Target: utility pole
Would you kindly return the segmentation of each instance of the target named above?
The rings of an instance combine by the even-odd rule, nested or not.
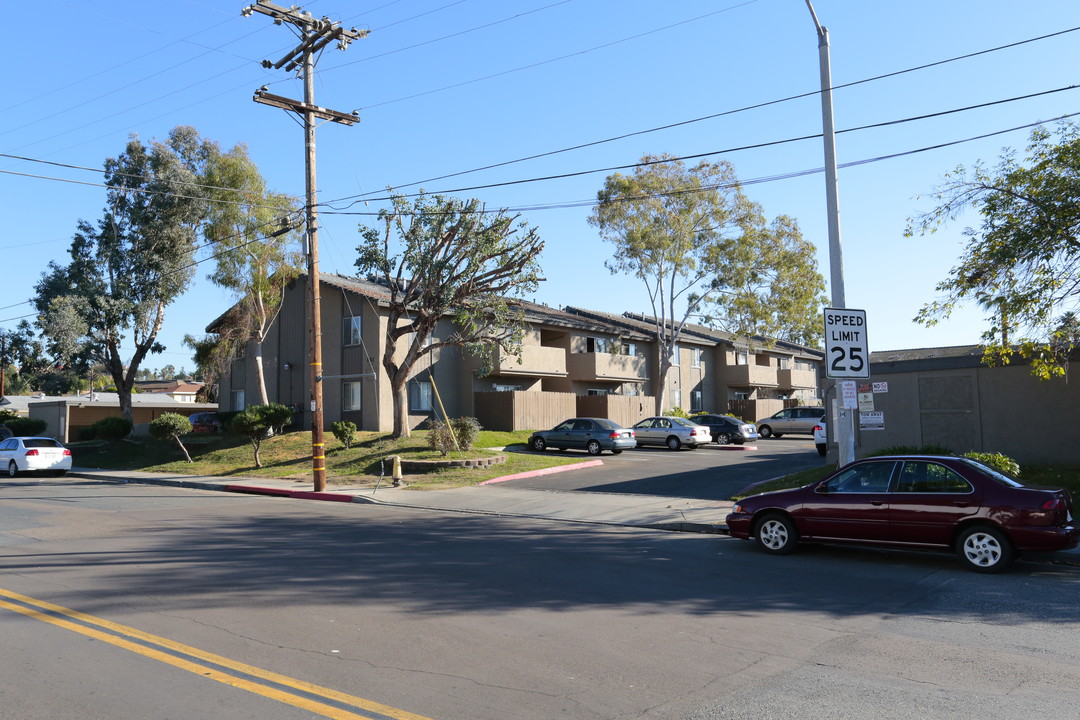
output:
[[[307,298],[307,314],[309,321],[310,368],[309,372],[310,406],[312,417],[312,463],[314,490],[318,492],[325,490],[326,478],[322,382],[321,309],[318,251],[318,221],[316,203],[316,161],[315,122],[317,118],[351,126],[359,120],[357,113],[348,114],[315,106],[313,73],[316,54],[336,39],[338,49],[344,50],[352,40],[367,37],[368,30],[346,30],[326,17],[318,19],[297,7],[287,8],[262,0],[242,9],[242,16],[250,16],[255,12],[270,16],[277,25],[285,23],[292,25],[301,42],[278,62],[262,61],[263,67],[297,72],[304,82],[304,98],[302,102],[267,93],[265,86],[256,92],[253,99],[257,102],[292,111],[303,117],[305,133],[306,201],[306,248],[309,290]]]
[[[820,80],[826,187],[826,196],[830,267],[831,304],[833,308],[846,309],[846,304],[838,203],[838,187],[831,77],[830,49],[828,29],[820,24],[810,0],[805,0],[818,34]],[[829,431],[837,440],[839,451],[839,464],[843,466],[855,460],[854,412],[840,406],[836,414],[836,422],[829,422]],[[839,405],[838,392],[833,398]]]

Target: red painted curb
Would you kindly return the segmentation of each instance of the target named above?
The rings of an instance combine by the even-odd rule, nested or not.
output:
[[[504,476],[498,477],[477,484],[480,485],[485,485],[498,483],[516,479],[520,479],[541,476],[566,471],[598,466],[603,464],[602,460],[597,459],[569,465],[558,466]]]
[[[259,486],[227,485],[225,489],[230,492],[249,494],[257,494],[288,497],[298,499],[305,499],[344,502],[353,502],[353,496],[344,494],[312,491],[292,490],[281,488],[274,488]]]

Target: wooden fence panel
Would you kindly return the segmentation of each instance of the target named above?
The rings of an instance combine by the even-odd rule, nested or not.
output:
[[[571,393],[562,393],[531,391],[515,391],[511,392],[476,392],[474,398],[477,419],[485,429],[503,431],[548,429],[576,414],[575,395]]]
[[[609,419],[624,427],[628,427],[643,419],[652,415],[655,399],[651,396],[603,395],[605,396],[577,396],[577,415],[584,417],[599,417]]]

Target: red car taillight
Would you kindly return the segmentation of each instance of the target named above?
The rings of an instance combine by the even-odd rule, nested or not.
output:
[[[38,449],[30,449],[26,451],[25,456],[27,457],[36,456],[40,455]]]
[[[64,457],[68,457],[72,456],[72,454],[70,450],[65,448],[63,452]]]
[[[1058,497],[1047,501],[1042,507],[1042,510],[1053,512],[1053,519],[1056,524],[1064,524],[1067,519],[1067,502],[1062,498]]]

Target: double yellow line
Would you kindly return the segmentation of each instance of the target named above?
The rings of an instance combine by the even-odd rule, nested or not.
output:
[[[0,588],[0,607],[43,622],[82,634],[203,677],[235,687],[335,720],[429,720],[421,716],[248,665],[100,618]]]

